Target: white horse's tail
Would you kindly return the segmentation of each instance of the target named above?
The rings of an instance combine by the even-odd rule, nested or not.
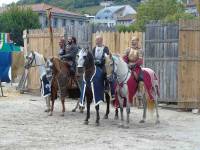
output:
[[[153,83],[153,87],[155,91],[155,95],[156,93],[158,98],[160,95],[160,88],[159,84],[160,86],[159,79],[154,71],[154,78]]]

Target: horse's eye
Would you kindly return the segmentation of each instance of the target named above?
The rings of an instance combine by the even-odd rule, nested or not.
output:
[[[86,56],[83,56],[84,59],[86,59]]]

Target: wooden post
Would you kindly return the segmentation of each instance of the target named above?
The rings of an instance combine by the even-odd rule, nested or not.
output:
[[[47,9],[48,23],[49,27],[50,39],[50,43],[52,52],[52,56],[54,56],[54,53],[53,50],[54,52],[53,48],[54,50],[53,41],[53,31],[51,23],[52,17],[51,9],[53,8],[49,8]]]

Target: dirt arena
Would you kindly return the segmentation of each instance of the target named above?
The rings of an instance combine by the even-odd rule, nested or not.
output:
[[[161,123],[157,125],[154,124],[155,120],[150,117],[145,124],[140,124],[139,121],[142,116],[142,109],[131,108],[130,129],[125,129],[119,128],[119,121],[114,120],[114,109],[111,107],[111,112],[108,120],[102,119],[105,111],[106,105],[102,103],[100,107],[100,112],[101,118],[99,127],[95,127],[95,112],[94,105],[91,106],[91,117],[89,125],[84,125],[83,122],[85,118],[85,115],[78,112],[73,113],[71,111],[77,101],[73,100],[66,100],[66,112],[64,117],[60,117],[61,111],[61,105],[59,100],[56,101],[54,115],[51,117],[44,112],[45,106],[45,101],[40,97],[28,95],[20,95],[16,93],[14,94],[9,94],[9,97],[4,98],[0,98],[0,149],[3,150],[173,150],[200,150],[200,115],[189,112],[179,112],[171,110],[159,109],[160,113],[160,119]]]

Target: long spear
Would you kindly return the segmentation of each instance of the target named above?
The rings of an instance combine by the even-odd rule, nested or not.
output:
[[[53,48],[54,50],[53,41],[53,31],[51,23],[52,17],[52,11],[51,13],[52,8],[48,8],[47,10],[48,20],[49,29],[50,37],[50,43],[52,52],[52,56],[54,56],[54,55]]]

